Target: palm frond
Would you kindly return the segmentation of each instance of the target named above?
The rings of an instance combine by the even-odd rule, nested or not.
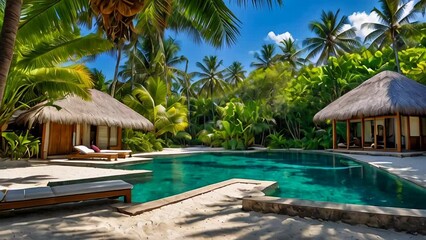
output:
[[[63,35],[50,42],[43,42],[34,47],[32,50],[22,53],[22,58],[18,59],[17,67],[25,69],[32,69],[40,67],[53,66],[84,57],[90,55],[98,54],[110,50],[113,46],[111,42],[102,38],[100,38],[95,34],[91,34],[83,37],[71,37],[71,39]]]
[[[36,40],[42,34],[48,33],[53,29],[64,30],[76,29],[76,24],[80,12],[86,11],[89,9],[88,0],[75,0],[71,1],[67,0],[25,0],[23,4],[21,16],[21,23],[19,27],[17,37],[20,41],[29,42]]]

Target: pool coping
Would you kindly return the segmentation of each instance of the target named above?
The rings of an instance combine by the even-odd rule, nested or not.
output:
[[[246,179],[233,178],[228,180],[216,183],[175,195],[152,201],[144,203],[128,204],[118,204],[112,205],[121,213],[126,214],[132,216],[138,215],[143,213],[149,211],[168,205],[182,201],[196,196],[204,194],[223,187],[239,183],[250,184],[257,185],[254,189],[264,193],[272,191],[278,187],[277,182],[273,181],[266,181]]]
[[[405,231],[411,233],[417,233],[426,235],[426,210],[418,209],[411,209],[388,207],[383,207],[367,205],[343,204],[328,202],[314,201],[289,198],[282,198],[266,196],[260,197],[247,197],[242,200],[243,211],[252,211],[266,213],[272,213],[293,216],[305,217],[322,220],[333,221],[339,221],[350,224],[362,224],[371,227],[387,229],[394,229],[397,231]]]
[[[103,176],[88,177],[79,179],[71,179],[59,180],[49,181],[46,185],[51,187],[54,186],[73,184],[98,181],[111,180],[118,180],[139,179],[142,177],[148,177],[153,175],[153,172],[150,170],[131,170],[132,172],[116,174],[112,174]]]

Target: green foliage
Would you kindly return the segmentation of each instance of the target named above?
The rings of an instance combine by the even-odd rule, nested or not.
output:
[[[6,151],[6,155],[10,157],[12,160],[16,159],[18,160],[26,157],[30,158],[35,155],[38,155],[39,151],[39,146],[40,140],[39,140],[33,136],[27,131],[25,134],[22,133],[18,135],[14,132],[3,132],[2,137],[6,140],[7,144]]]
[[[331,56],[339,56],[352,51],[352,50],[360,45],[356,38],[355,29],[354,27],[347,29],[344,28],[345,24],[349,24],[347,16],[344,16],[339,19],[339,9],[335,14],[331,11],[325,12],[323,9],[321,16],[321,21],[314,21],[309,24],[309,29],[317,35],[311,38],[308,38],[303,41],[303,45],[306,46],[305,50],[309,52],[305,59],[310,60],[318,56],[317,65],[325,64]]]
[[[267,147],[271,149],[281,149],[298,148],[302,148],[303,143],[302,140],[287,138],[283,135],[278,133],[273,133],[269,135],[268,136]]]
[[[255,135],[263,132],[269,129],[273,119],[269,118],[262,110],[261,112],[260,104],[256,102],[250,102],[245,104],[235,99],[225,104],[225,107],[217,107],[221,120],[217,121],[218,127],[213,130],[213,136],[211,133],[203,134],[200,140],[211,145],[215,145],[217,141],[221,141],[222,145],[225,149],[240,150],[246,149],[254,144],[255,140]]]
[[[131,95],[128,95],[123,98],[124,103],[154,123],[156,136],[161,136],[169,133],[175,136],[178,132],[183,131],[188,127],[188,111],[185,105],[185,98],[183,97],[171,96],[166,99],[167,93],[167,87],[162,79],[156,78],[149,78],[145,87],[137,84]]]
[[[305,136],[302,140],[302,146],[303,148],[308,150],[317,149],[326,149],[330,148],[332,143],[331,133],[331,129],[330,127],[327,131],[323,129],[316,130],[318,129],[314,128],[313,128],[309,131],[305,131]]]
[[[278,133],[273,133],[268,136],[268,145],[267,143],[268,148],[273,149],[282,149],[287,148],[287,150],[290,146],[289,147],[289,142],[287,138],[285,138],[285,136]]]
[[[104,40],[99,36],[94,34],[90,34],[86,36],[81,36],[78,30],[66,28],[55,27],[40,35],[40,31],[48,30],[40,26],[36,26],[35,21],[42,25],[47,25],[51,24],[37,22],[55,17],[55,13],[52,9],[56,8],[61,9],[70,5],[59,0],[55,7],[48,3],[35,6],[28,4],[23,5],[23,12],[28,12],[36,14],[30,18],[28,15],[23,16],[23,22],[18,30],[14,54],[14,59],[11,64],[4,95],[1,103],[0,114],[0,125],[7,122],[16,110],[27,108],[46,100],[49,102],[62,98],[71,93],[86,99],[91,98],[88,91],[93,85],[89,71],[83,64],[79,63],[74,64],[70,62],[80,61],[87,57],[110,49],[112,45],[108,41]],[[36,8],[44,9],[47,12],[38,12]],[[32,30],[27,26],[34,26]]]
[[[123,139],[123,143],[125,147],[126,148],[130,148],[132,151],[137,152],[146,152],[159,151],[163,150],[164,141],[161,139],[156,138],[156,136],[152,133],[144,133],[139,131],[135,131],[130,129],[126,129],[124,130]]]

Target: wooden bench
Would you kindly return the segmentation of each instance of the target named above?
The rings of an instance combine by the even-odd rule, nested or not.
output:
[[[132,155],[132,151],[130,150],[111,150],[107,149],[109,150],[100,150],[100,153],[114,153],[118,154],[118,158],[124,158],[131,157]]]
[[[68,159],[106,159],[110,161],[117,161],[119,156],[119,154],[117,153],[83,153],[85,154],[79,153],[73,153],[69,155],[68,154]]]
[[[33,207],[80,201],[117,197],[124,196],[124,202],[131,203],[131,192],[133,185],[121,180],[110,180],[108,181],[101,181],[95,182],[74,184],[51,187],[38,187],[23,189],[8,190],[6,193],[0,192],[0,211],[7,210]]]

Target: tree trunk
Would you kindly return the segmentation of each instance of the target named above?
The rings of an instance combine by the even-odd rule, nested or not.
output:
[[[188,114],[187,119],[188,117],[189,128],[189,132],[190,130],[191,125],[190,118],[190,102],[189,85],[188,75],[187,73],[188,69],[188,65],[189,61],[187,60],[186,59],[185,70],[184,76],[184,80],[186,87],[186,92],[187,102]]]
[[[133,91],[134,87],[136,71],[135,70],[135,61],[136,51],[136,47],[137,41],[133,47],[132,66],[131,64],[132,67],[131,72],[131,91]]]
[[[0,103],[2,102],[6,85],[8,75],[13,57],[14,48],[15,44],[16,36],[18,30],[21,11],[22,4],[22,0],[7,0],[5,8],[3,25],[2,27],[0,39],[0,99]]]
[[[118,46],[117,44],[117,59],[115,68],[114,77],[113,81],[111,85],[111,96],[114,97],[115,95],[116,87],[118,80],[118,72],[121,59],[122,45],[123,44],[119,44]]]
[[[400,65],[399,61],[398,50],[396,38],[395,33],[392,33],[392,43],[393,41],[392,45],[395,56],[395,63],[397,68],[397,72],[400,73],[401,73]]]

